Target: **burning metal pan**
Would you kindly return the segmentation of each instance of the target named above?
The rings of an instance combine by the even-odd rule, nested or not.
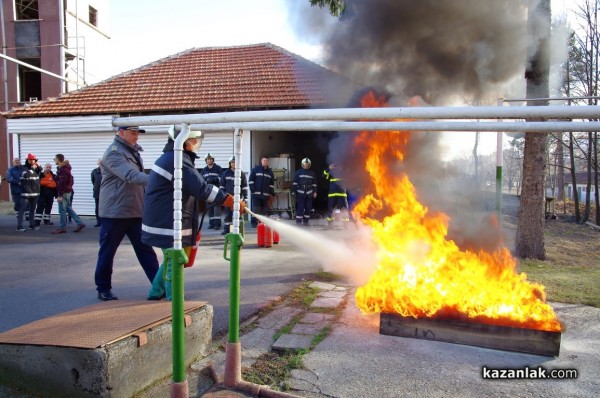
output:
[[[438,319],[405,317],[395,314],[380,313],[380,334],[394,336],[453,343],[534,354],[554,357],[559,356],[561,336],[561,332],[553,332],[504,326],[493,325],[449,319]]]

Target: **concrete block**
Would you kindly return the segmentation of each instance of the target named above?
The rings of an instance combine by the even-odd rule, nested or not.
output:
[[[335,289],[336,287],[335,285],[321,282],[314,282],[310,284],[309,287],[318,289],[324,291],[329,291]]]
[[[289,307],[283,307],[273,311],[261,319],[258,324],[259,327],[267,329],[273,329],[278,330],[283,327],[289,324],[295,316],[299,314],[302,310],[297,308]]]
[[[170,320],[146,330],[147,344],[140,346],[138,337],[131,336],[95,349],[87,349],[68,347],[24,345],[14,344],[0,344],[0,382],[49,398],[58,397],[80,398],[78,397],[128,398],[172,374],[172,345],[171,324]],[[185,355],[186,367],[200,356],[205,356],[211,342],[213,309],[211,305],[205,305],[190,312],[192,323],[185,330]]]
[[[341,304],[342,300],[343,299],[337,298],[316,298],[311,305],[312,308],[336,308]]]
[[[320,323],[320,322],[332,320],[335,316],[330,314],[316,313],[308,313],[304,315],[304,316],[300,321],[299,323],[309,324]]]
[[[339,291],[325,291],[318,294],[318,297],[327,298],[341,298],[345,297],[346,293],[347,292]]]
[[[278,340],[272,346],[273,350],[281,351],[290,350],[310,349],[311,343],[314,336],[310,335],[285,334],[280,336]]]

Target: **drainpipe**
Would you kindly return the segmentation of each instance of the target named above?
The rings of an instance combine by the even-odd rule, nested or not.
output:
[[[9,110],[8,85],[8,77],[7,68],[8,64],[6,58],[3,58],[3,78],[4,100],[4,110],[5,112]],[[6,56],[6,37],[5,30],[4,9],[4,5],[3,0],[0,0],[0,20],[2,39],[2,54]],[[10,145],[10,141],[9,137],[7,123],[5,132],[6,136],[6,147],[7,165],[7,169],[11,167]]]

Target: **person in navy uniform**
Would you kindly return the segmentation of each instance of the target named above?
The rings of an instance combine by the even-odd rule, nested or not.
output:
[[[205,160],[206,166],[200,170],[200,173],[206,182],[207,183],[218,187],[220,184],[220,178],[223,172],[222,167],[215,163],[213,155],[210,152],[206,154]],[[208,229],[212,229],[219,230],[221,227],[221,219],[222,207],[218,205],[214,205],[208,208],[208,214],[209,220]]]
[[[336,166],[333,162],[323,173],[325,180],[329,181],[328,202],[328,211],[327,218],[328,228],[333,228],[334,212],[337,213],[343,212],[342,221],[349,222],[350,220],[348,213],[348,206],[347,191],[342,185],[342,178],[338,177],[334,173]]]
[[[220,188],[224,190],[230,195],[234,195],[235,175],[236,162],[233,155],[229,160],[229,168],[222,172]],[[226,235],[229,231],[232,222],[233,210],[225,208],[225,212],[224,227],[222,235]],[[245,174],[241,172],[241,178],[240,193],[242,201],[246,201],[248,196],[248,185]]]
[[[313,199],[317,197],[317,181],[315,173],[310,169],[311,165],[311,162],[309,158],[304,158],[301,162],[302,168],[297,170],[293,178],[292,188],[296,201],[296,216],[295,220],[297,225],[303,225],[308,226],[311,215],[313,203]]]
[[[251,194],[251,204],[252,212],[261,215],[267,215],[268,211],[268,204],[270,196],[275,196],[274,187],[274,175],[272,170],[269,166],[269,159],[264,156],[261,159],[261,164],[254,167],[251,171],[249,179],[249,186]],[[258,221],[255,217],[251,217],[251,223],[252,227],[256,228]]]

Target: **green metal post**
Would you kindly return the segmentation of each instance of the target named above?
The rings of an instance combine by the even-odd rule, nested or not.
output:
[[[172,270],[171,285],[172,283],[172,340],[173,370],[172,381],[176,383],[186,381],[185,360],[185,327],[184,318],[185,314],[184,301],[184,264],[187,263],[188,259],[183,249],[166,249],[165,254],[169,260]]]
[[[228,233],[225,238],[225,247],[224,258],[230,261],[230,285],[229,322],[228,343],[235,343],[239,342],[239,313],[240,291],[240,250],[244,240],[240,234]],[[230,258],[227,257],[227,247],[231,245],[230,252]]]
[[[498,216],[499,220],[502,220],[501,216],[502,212],[502,166],[497,166],[496,169],[496,209]]]

